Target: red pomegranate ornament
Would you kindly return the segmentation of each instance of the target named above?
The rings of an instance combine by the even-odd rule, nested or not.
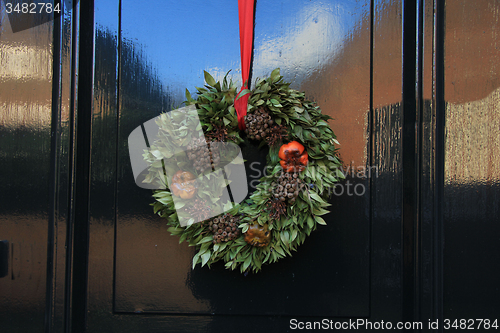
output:
[[[280,164],[286,172],[299,172],[304,170],[308,162],[308,155],[303,145],[296,141],[292,141],[287,144],[281,145],[279,152]]]

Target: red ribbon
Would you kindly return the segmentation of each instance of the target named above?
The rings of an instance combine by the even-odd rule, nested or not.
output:
[[[244,130],[245,128],[244,118],[247,113],[247,105],[250,94],[247,94],[238,99],[239,96],[244,89],[248,89],[249,84],[248,82],[250,69],[253,44],[253,34],[254,12],[254,0],[238,0],[239,19],[240,39],[240,48],[243,85],[235,101],[235,107],[237,114],[239,130]]]

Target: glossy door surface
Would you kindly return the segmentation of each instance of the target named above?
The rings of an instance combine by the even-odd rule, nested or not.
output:
[[[314,232],[292,257],[264,267],[262,273],[243,275],[223,269],[222,265],[191,270],[192,249],[167,232],[166,222],[153,214],[151,192],[135,186],[128,156],[127,137],[135,127],[184,101],[184,89],[203,85],[203,69],[220,79],[231,69],[229,76],[240,84],[237,2],[96,0],[83,2],[61,1],[63,12],[54,20],[14,34],[2,3],[0,42],[0,239],[8,247],[6,275],[0,278],[0,332],[218,332],[293,331],[290,320],[341,322],[361,318],[374,322],[423,322],[414,331],[436,331],[427,322],[470,318],[499,319],[500,241],[500,91],[499,63],[500,1],[492,0],[480,2],[434,0],[284,1],[258,0],[256,8],[252,80],[268,75],[273,68],[280,67],[286,78],[334,119],[329,123],[337,134],[347,177],[332,197],[331,213],[325,218],[328,224]],[[262,167],[266,152],[249,143],[242,147],[247,163],[260,162]],[[261,170],[247,168],[250,185]],[[365,325],[360,331],[374,331]]]
[[[2,159],[0,177],[0,238],[9,241],[8,275],[0,279],[0,329],[6,332],[63,332],[69,315],[66,285],[66,266],[71,247],[66,234],[71,231],[71,203],[73,155],[74,94],[75,76],[74,60],[73,9],[69,0],[60,3],[61,13],[49,21],[45,15],[32,15],[31,28],[13,33],[3,5],[2,10],[0,37],[0,148]],[[26,18],[18,17],[17,23],[27,23]]]
[[[151,192],[134,185],[128,154],[127,137],[138,125],[182,103],[185,89],[203,85],[203,69],[220,79],[231,69],[229,76],[240,84],[237,2],[96,0],[81,2],[61,1],[63,12],[54,20],[14,34],[2,2],[0,48],[0,241],[8,245],[6,276],[0,278],[0,331],[13,332],[218,332],[293,331],[290,320],[347,322],[350,318],[365,318],[372,322],[422,322],[421,332],[435,331],[427,322],[470,318],[499,319],[500,193],[499,59],[500,3],[495,0],[479,2],[434,0],[314,1],[257,1],[252,79],[265,76],[277,66],[294,88],[302,90],[334,119],[329,123],[337,134],[347,177],[332,197],[332,213],[325,218],[329,224],[313,233],[292,257],[264,267],[262,273],[243,275],[223,269],[222,265],[191,270],[192,249],[168,234],[165,222],[153,214]],[[250,144],[242,146],[247,163],[263,163],[266,152]],[[247,168],[249,182],[258,178],[259,170]],[[359,331],[372,331],[366,326]]]
[[[444,183],[444,277],[444,317],[453,319],[474,318],[497,319],[500,312],[500,290],[497,285],[500,278],[500,227],[500,129],[500,56],[498,49],[500,26],[500,1],[486,1],[474,5],[466,1],[446,1],[445,48],[444,59],[445,67],[444,98],[446,105],[445,160]],[[462,288],[464,279],[470,287]],[[467,304],[477,304],[473,309]]]
[[[240,81],[237,8],[234,2],[219,2],[210,6],[198,0],[185,3],[98,0],[95,4],[95,47],[90,208],[88,331],[135,331],[161,332],[206,331],[290,331],[290,319],[297,315],[301,320],[367,318],[373,321],[426,321],[467,315],[466,304],[485,304],[473,314],[493,316],[498,307],[494,281],[498,281],[498,269],[483,260],[498,258],[498,199],[497,157],[492,153],[498,145],[498,126],[496,120],[496,51],[498,2],[489,0],[476,12],[461,2],[423,1],[257,1],[252,79],[266,75],[278,66],[294,88],[302,90],[335,120],[330,122],[341,143],[341,155],[350,172],[343,186],[360,184],[366,190],[361,196],[335,195],[327,226],[313,234],[293,257],[266,267],[260,274],[243,276],[220,267],[191,269],[192,250],[167,233],[165,223],[150,211],[151,193],[134,185],[125,143],[129,133],[140,124],[182,102],[184,89],[203,85],[203,69],[220,78],[230,69],[233,80]],[[243,149],[250,161],[262,160],[263,154],[251,145]],[[477,285],[469,294],[463,290],[459,274],[466,276],[465,284]],[[469,227],[471,221],[492,232],[485,234]],[[473,48],[481,61],[466,52]],[[465,152],[477,149],[476,158]],[[358,173],[360,166],[371,173]]]
[[[29,30],[13,33],[5,10],[2,3],[0,35],[0,240],[7,240],[9,249],[7,275],[0,280],[0,330],[8,332],[43,331],[46,291],[47,244],[49,219],[52,213],[50,206],[51,166],[52,76],[52,24],[48,23]]]
[[[268,75],[273,68],[281,66],[285,76],[299,90],[307,80],[310,97],[321,102],[320,106],[338,122],[352,118],[344,131],[353,137],[339,135],[339,140],[346,143],[345,154],[354,170],[343,194],[334,197],[333,213],[325,218],[331,225],[313,234],[293,257],[265,268],[261,273],[247,276],[225,270],[222,264],[212,267],[191,269],[192,249],[170,236],[164,221],[153,214],[150,208],[151,191],[136,188],[127,159],[127,149],[122,149],[133,128],[184,100],[184,86],[191,90],[196,86],[203,86],[203,69],[220,78],[232,68],[237,69],[231,77],[239,80],[239,40],[236,2],[217,2],[205,10],[196,9],[201,3],[151,2],[147,4],[124,1],[121,7],[122,46],[121,51],[119,166],[116,230],[115,312],[156,312],[182,314],[204,313],[248,315],[280,315],[364,316],[368,314],[369,188],[367,178],[357,179],[358,167],[367,168],[367,122],[369,107],[369,7],[365,2],[348,5],[342,2],[316,3],[301,1],[282,3],[259,1],[256,8],[253,77]],[[349,86],[352,79],[336,73],[335,67],[358,66],[364,65],[363,75]],[[244,147],[243,154],[251,165],[258,149],[257,145]],[[357,100],[355,105],[339,105],[339,92],[344,100]],[[162,23],[151,26],[151,14],[163,17]],[[249,170],[249,183],[260,178],[257,171]],[[352,48],[353,43],[363,44],[365,53]],[[259,171],[263,169],[265,151],[261,151]],[[195,28],[192,21],[203,22],[203,29]],[[357,39],[363,26],[365,30],[364,39]],[[332,83],[336,74],[342,83]],[[363,97],[350,96],[364,91]],[[148,15],[136,15],[141,10]],[[361,196],[354,195],[354,187]]]
[[[134,2],[97,1],[96,6],[96,52],[93,132],[89,282],[89,326],[99,323],[98,308],[109,305],[95,300],[98,295],[113,297],[113,313],[156,313],[171,314],[161,320],[192,323],[191,318],[173,315],[217,315],[196,321],[214,328],[225,322],[212,319],[228,314],[244,316],[253,315],[366,316],[369,312],[369,249],[371,177],[378,178],[376,168],[370,170],[370,29],[371,8],[368,2],[360,1],[349,4],[341,2],[259,2],[256,9],[253,78],[262,77],[278,66],[294,88],[303,90],[336,120],[330,123],[346,147],[341,153],[349,174],[343,193],[333,197],[333,212],[327,219],[329,226],[313,234],[293,257],[265,267],[262,273],[245,276],[222,269],[222,265],[216,265],[210,270],[198,267],[191,271],[192,250],[185,244],[178,244],[178,239],[169,235],[165,222],[150,211],[151,192],[135,186],[128,158],[126,140],[131,131],[144,122],[183,101],[185,89],[203,85],[203,69],[220,78],[231,69],[230,77],[239,82],[239,40],[236,2],[220,3],[207,7],[196,1],[181,4],[153,2],[147,4]],[[256,154],[257,146],[242,147],[247,158],[263,161],[264,151]],[[110,83],[116,76],[119,82],[116,88]],[[204,30],[191,22],[204,22]],[[119,72],[111,63],[118,58]],[[118,124],[118,142],[114,132]],[[117,245],[113,252],[113,239]]]

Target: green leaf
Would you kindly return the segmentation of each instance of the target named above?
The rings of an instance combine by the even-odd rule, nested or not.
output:
[[[326,223],[323,218],[322,218],[319,216],[315,216],[315,219],[317,223],[322,225],[326,225]]]
[[[242,269],[244,271],[246,271],[250,264],[252,260],[251,261],[252,257],[250,254],[249,254],[247,258],[245,260],[243,264]]]
[[[272,71],[270,76],[273,83],[277,82],[279,80],[280,76],[280,68],[277,68]]]
[[[178,210],[185,206],[186,202],[184,201],[176,200],[175,203],[175,209]]]
[[[299,107],[295,106],[293,109],[296,111],[294,112],[300,113],[304,112],[304,108]]]
[[[311,198],[318,202],[323,203],[324,201],[316,192],[310,191],[309,194]]]
[[[318,215],[324,215],[328,213],[329,213],[329,211],[322,208],[315,208],[312,210],[313,214]]]
[[[262,266],[262,263],[260,257],[254,257],[253,264],[254,264],[256,268],[260,270]]]
[[[200,256],[200,253],[198,253],[193,257],[192,264],[192,269],[194,269],[197,263]]]
[[[206,99],[211,102],[214,100],[214,96],[213,98],[212,96],[208,94],[204,94],[200,96],[203,97],[205,99]]]
[[[236,99],[236,100],[240,99],[243,96],[251,93],[251,91],[249,89],[245,89],[241,91]]]
[[[288,246],[290,241],[289,238],[288,233],[287,231],[283,231],[280,233],[280,237],[283,243]]]
[[[277,246],[274,248],[276,251],[277,252],[282,256],[284,257],[286,256],[283,250],[280,246]]]
[[[186,90],[185,95],[188,102],[192,102],[193,100],[193,99],[188,89],[186,87]]]
[[[314,166],[311,166],[310,168],[311,178],[314,180],[312,181],[316,181],[316,171]]]
[[[176,235],[181,233],[185,230],[183,228],[175,227],[170,227],[166,230],[172,234]]]
[[[303,128],[299,125],[295,125],[294,129],[294,133],[296,137],[297,137],[302,141],[304,141],[303,135],[302,134]]]
[[[216,83],[215,79],[211,76],[208,72],[204,71],[204,77],[207,84],[213,87]]]
[[[201,244],[209,242],[212,242],[213,240],[213,236],[211,235],[207,236],[206,236],[198,243]]]
[[[311,228],[315,227],[314,226],[314,221],[312,217],[312,216],[309,215],[307,219],[307,225]]]
[[[215,250],[215,245],[219,245],[218,250],[220,252],[221,252],[227,247],[228,243],[229,242],[224,242],[220,244],[215,244],[214,247],[214,252]]]
[[[270,99],[270,102],[274,105],[272,106],[278,107],[282,107],[282,106],[278,100],[274,99]]]
[[[237,227],[242,229],[241,232],[241,233],[245,233],[248,230],[249,226],[247,223],[243,223],[241,224]]]
[[[221,92],[221,89],[220,82],[216,82],[213,86],[218,92]]]
[[[209,251],[205,252],[202,256],[201,254],[202,263],[202,267],[203,266],[207,263],[211,256],[211,252]]]
[[[188,234],[186,233],[182,233],[179,239],[179,244],[183,242],[185,240],[186,240]]]
[[[261,99],[259,100],[253,105],[258,106],[259,106],[264,104],[264,100]]]

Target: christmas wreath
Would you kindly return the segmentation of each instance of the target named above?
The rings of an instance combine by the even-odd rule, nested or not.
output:
[[[186,104],[196,110],[200,123],[196,125],[190,117],[183,119],[179,128],[170,128],[166,117],[178,117],[175,110],[160,116],[157,123],[159,127],[158,138],[143,155],[149,166],[148,173],[144,181],[150,183],[162,183],[166,189],[154,191],[154,213],[166,219],[171,234],[180,236],[180,242],[185,241],[198,250],[193,259],[193,268],[199,263],[204,266],[223,260],[226,268],[234,270],[239,267],[242,272],[259,271],[263,264],[275,262],[291,254],[318,225],[326,224],[321,216],[328,213],[328,189],[345,176],[340,170],[341,162],[336,154],[338,142],[327,121],[330,117],[321,113],[320,108],[306,99],[304,93],[290,88],[281,75],[279,69],[275,69],[268,78],[257,80],[253,91],[245,90],[243,94],[248,94],[248,112],[244,119],[245,131],[239,130],[237,113],[234,106],[237,94],[236,85],[225,76],[221,84],[205,71],[206,86],[197,89],[197,97],[193,99],[186,88]],[[215,149],[217,144],[231,143],[239,145],[247,140],[260,140],[260,146],[269,145],[266,172],[249,198],[238,204],[220,199],[220,194],[228,182],[214,180],[213,169],[227,162],[225,152]],[[203,138],[189,130],[190,124],[203,130]],[[169,142],[162,133],[175,133],[175,142]],[[179,146],[187,149],[173,154]],[[201,184],[195,180],[199,177],[206,179]],[[219,198],[211,194],[218,191]]]

